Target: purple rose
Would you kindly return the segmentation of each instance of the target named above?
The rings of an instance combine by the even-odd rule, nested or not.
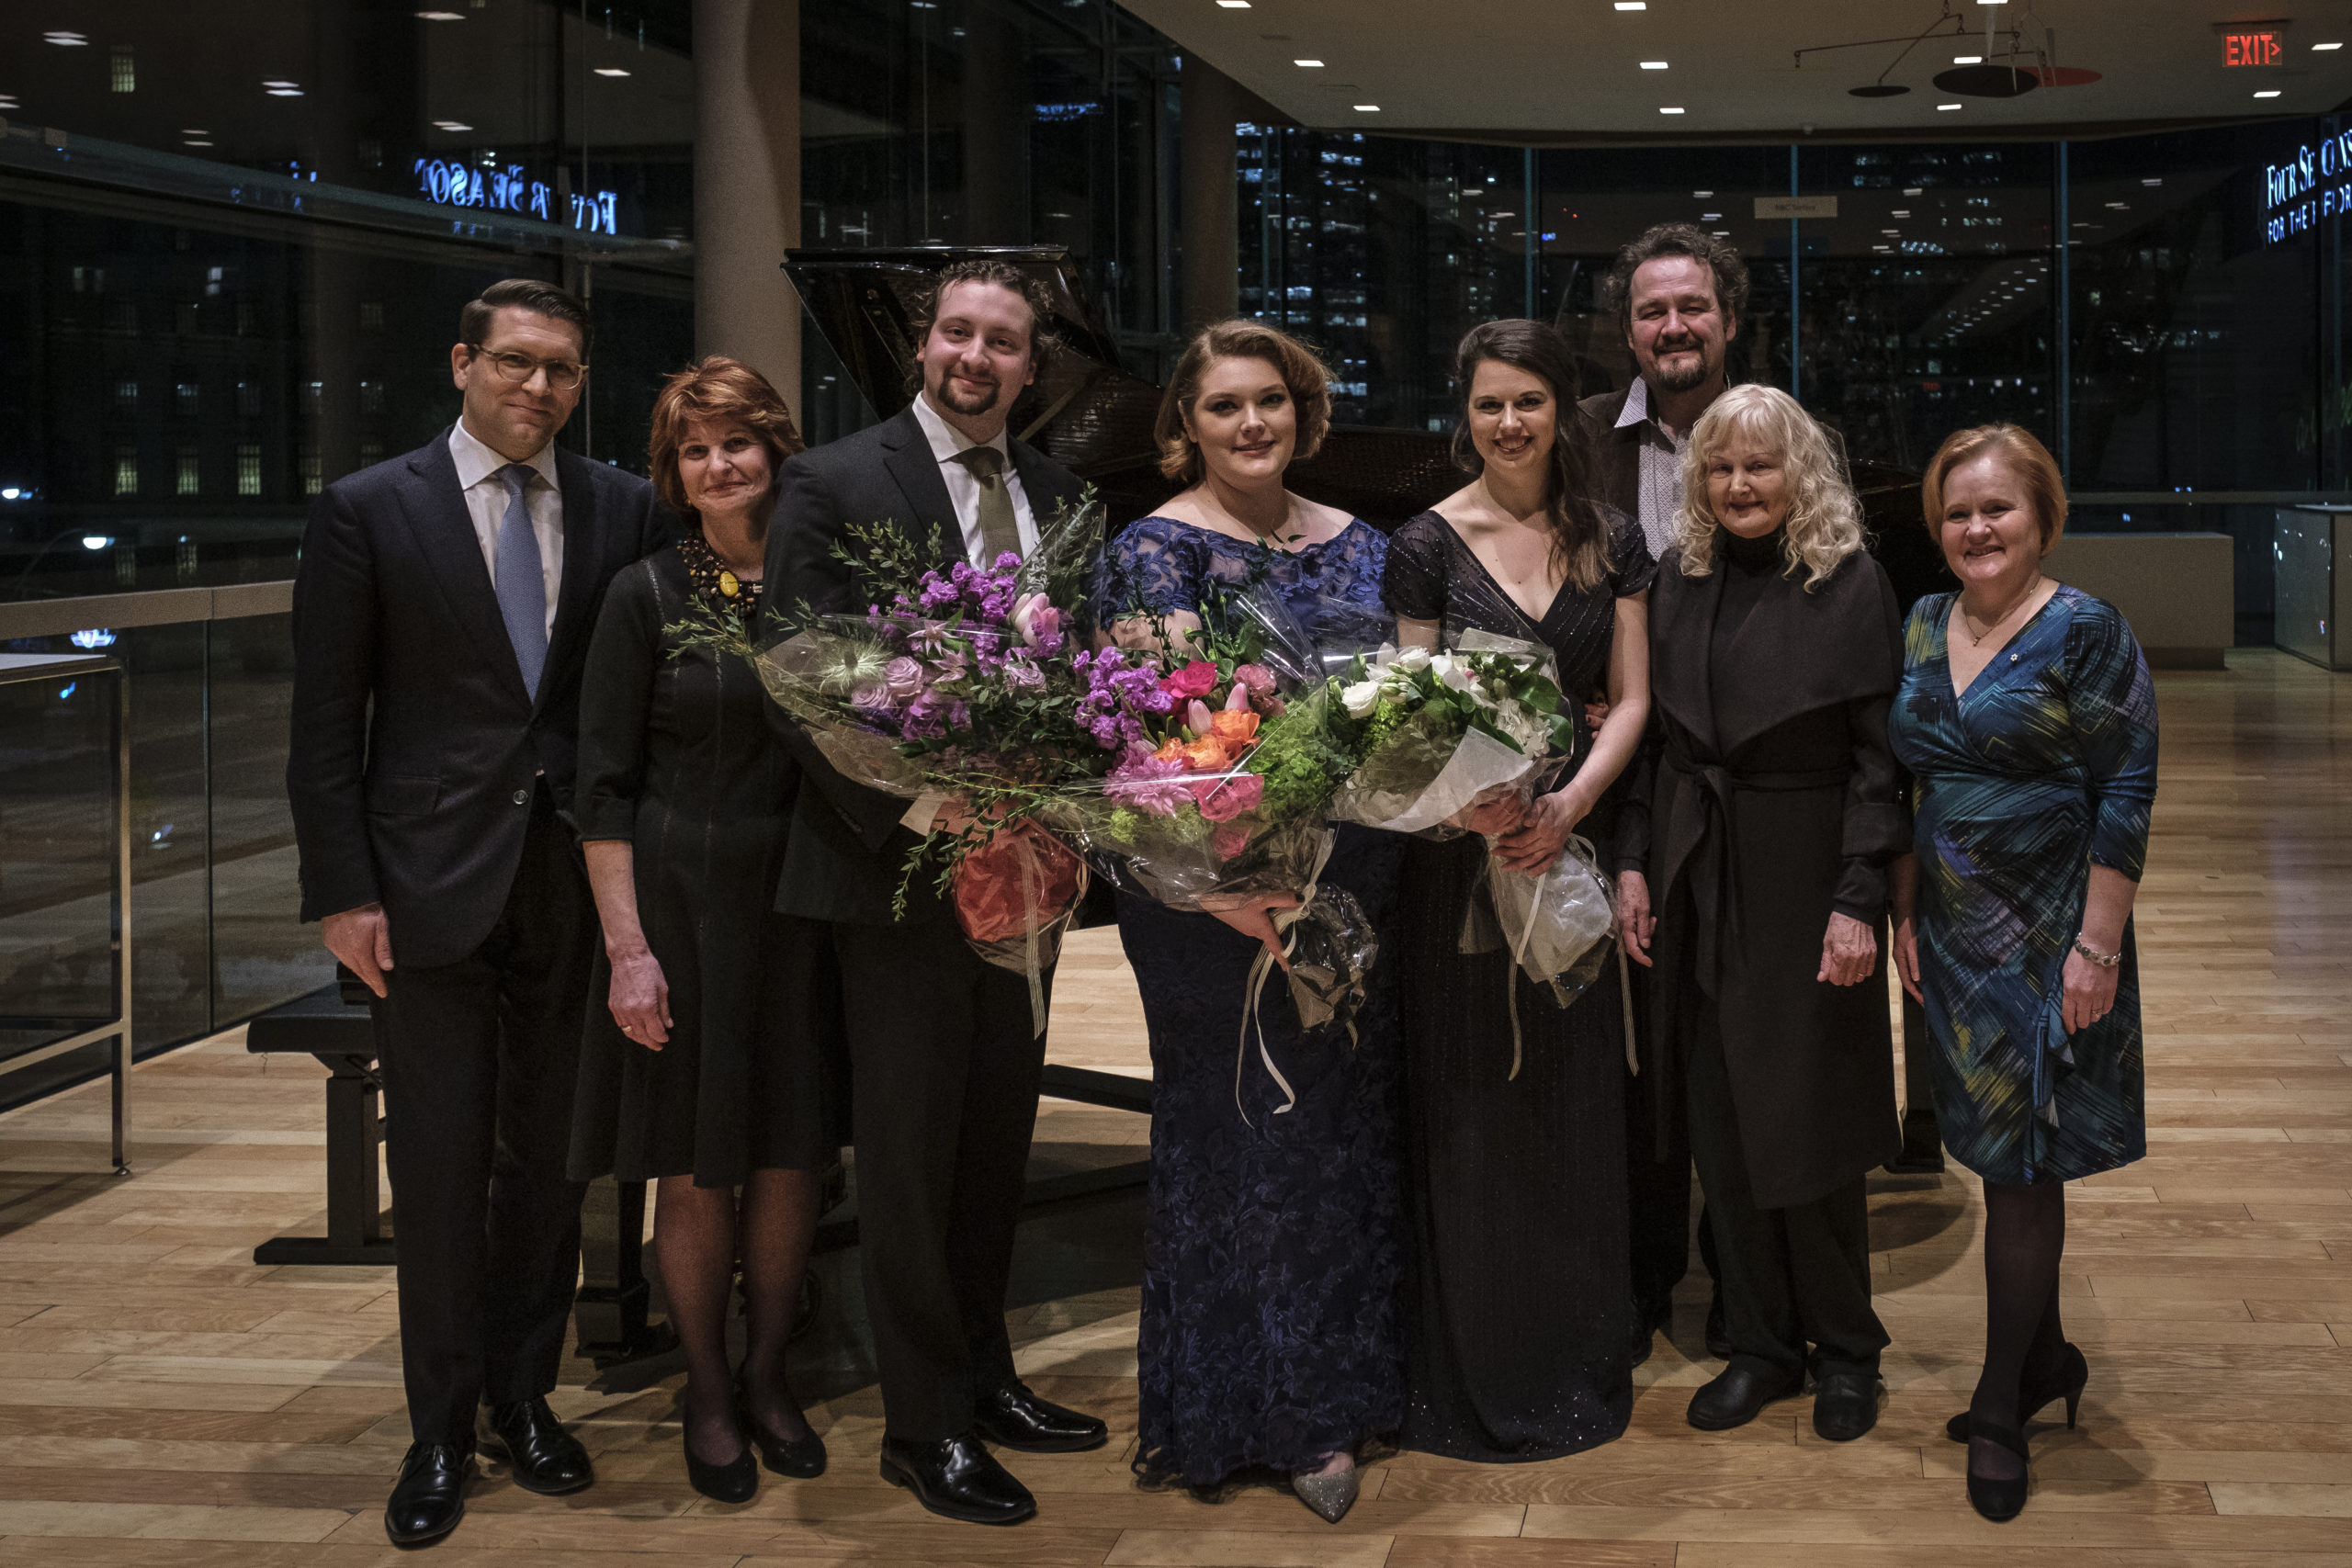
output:
[[[907,656],[900,656],[891,660],[886,668],[884,680],[888,694],[902,703],[911,700],[923,691],[925,684],[922,667],[917,660]]]

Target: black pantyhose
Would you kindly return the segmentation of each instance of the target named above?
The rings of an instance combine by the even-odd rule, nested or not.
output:
[[[2016,1428],[2023,1385],[2046,1386],[2055,1376],[2064,1347],[2058,1289],[2065,1227],[2064,1184],[2007,1185],[1987,1182],[1983,1186],[1985,1203],[1984,1249],[1987,1310],[1985,1360],[1970,1405],[1972,1420]],[[1969,1471],[1986,1479],[2014,1480],[2025,1470],[2014,1454],[1980,1437],[1970,1443]]]
[[[664,1177],[658,1183],[654,1247],[669,1311],[689,1365],[684,1416],[693,1450],[705,1463],[729,1464],[743,1450],[726,1341],[729,1297],[740,1250],[745,1283],[748,1346],[743,1376],[750,1413],[764,1428],[790,1441],[808,1432],[784,1376],[784,1351],[817,1218],[820,1184],[812,1171],[761,1169],[739,1190],[695,1187],[690,1176]]]

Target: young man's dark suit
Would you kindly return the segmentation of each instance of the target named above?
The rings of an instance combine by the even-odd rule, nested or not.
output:
[[[565,1179],[574,1077],[598,922],[569,823],[584,651],[609,579],[667,538],[669,517],[644,479],[558,449],[562,547],[554,622],[536,699],[527,693],[444,432],[420,449],[335,481],[316,501],[308,525],[294,596],[295,682],[288,782],[298,840],[305,921],[380,902],[394,961],[376,1018],[395,1218],[403,1368],[412,1427],[417,1442],[473,1448],[477,1406],[537,1399],[555,1387],[577,1277],[581,1188]]]
[[[891,905],[914,834],[901,824],[908,800],[853,784],[825,764],[797,729],[781,726],[806,767],[775,900],[780,913],[833,923],[853,1072],[853,1116],[863,1269],[889,1438],[928,1444],[972,1433],[977,1403],[1016,1382],[1002,1312],[1044,1056],[1023,976],[981,962],[923,879],[911,893],[906,919],[894,921]],[[819,612],[864,612],[872,597],[831,551],[851,525],[889,521],[920,546],[938,538],[940,566],[965,558],[965,535],[933,451],[911,410],[873,427],[794,457],[785,465],[765,573],[769,615],[779,631],[800,603]],[[1011,463],[1036,520],[1051,521],[1057,502],[1078,502],[1080,481],[1023,443],[1010,441]]]
[[[1644,1318],[1634,1335],[1646,1355],[1650,1328],[1668,1314],[1672,1292],[1688,1270],[1691,1167],[1686,1115],[1679,1097],[1661,1111],[1654,1092],[1662,1076],[1649,1069],[1647,987],[1651,971],[1635,964],[1629,967],[1634,990],[1637,1052],[1645,1068],[1629,1080],[1626,1098],[1629,1207],[1633,1285],[1636,1312]],[[1631,517],[1640,518],[1640,428],[1617,426],[1630,392],[1628,389],[1583,399],[1577,408],[1600,499]],[[1642,785],[1645,771],[1638,761],[1628,767],[1609,794],[1613,798]],[[1646,844],[1619,844],[1619,864],[1644,863]],[[1709,1244],[1704,1226],[1700,1231],[1702,1251]]]

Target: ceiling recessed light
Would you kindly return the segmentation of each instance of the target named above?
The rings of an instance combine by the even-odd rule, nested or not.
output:
[[[594,73],[605,77],[628,77],[632,73],[625,68],[614,67],[594,67]]]
[[[282,86],[267,89],[267,96],[299,96],[303,95],[300,89],[289,86]]]
[[[2275,89],[2260,90],[2254,93],[2253,96],[2257,99],[2274,98],[2280,96],[2280,90]]]
[[[1352,107],[1356,112],[1379,112],[1380,106],[1372,104],[1360,104]]]
[[[414,13],[416,18],[431,21],[457,21],[464,19],[460,13],[445,10],[424,10]]]
[[[1238,9],[1244,9],[1250,8],[1250,0],[1216,0],[1220,8]]]
[[[1911,216],[1910,209],[1894,209],[1890,216],[1900,219]]]
[[[1318,59],[1295,59],[1294,62],[1295,66],[1305,68],[1322,68],[1326,62]]]
[[[1702,199],[1711,198],[1715,193],[1711,190],[1693,190],[1693,198]]]
[[[2143,186],[2151,187],[2161,186],[2164,180],[2159,176],[2143,178],[2141,182]]]
[[[1916,197],[1923,194],[1923,187],[1905,187],[1902,194],[1907,197]]]
[[[1952,59],[1952,62],[1957,65],[1971,65],[1983,63],[1984,59],[1983,55],[1955,55]]]
[[[2311,46],[2313,51],[2333,51],[2342,50],[2343,44],[2339,41],[2318,42]]]
[[[209,130],[198,128],[184,128],[181,134],[186,137],[201,137],[210,135]]]
[[[65,31],[50,31],[43,34],[44,41],[60,47],[85,47],[88,41],[85,36],[78,32]]]
[[[1662,71],[1669,68],[1669,62],[1663,61],[1645,61],[1639,62],[1640,68],[1646,71]]]
[[[1937,104],[1936,107],[1939,112],[1960,110],[1963,106],[1958,103]]]
[[[447,131],[467,131],[474,129],[470,124],[450,120],[437,120],[433,122],[435,128]]]
[[[1666,115],[1680,115],[1685,112],[1684,108],[1679,107],[1660,107],[1659,113]]]
[[[1731,232],[1728,231],[1713,231],[1714,237],[1729,237]]]
[[[2107,209],[2116,210],[2128,210],[2128,203],[2121,201],[2111,201],[2105,204]]]
[[[1614,9],[1620,12],[1638,12],[1646,10],[1645,0],[1614,0]]]
[[[1713,221],[1720,220],[1722,217],[1721,212],[1705,212],[1701,215],[1701,221]]]

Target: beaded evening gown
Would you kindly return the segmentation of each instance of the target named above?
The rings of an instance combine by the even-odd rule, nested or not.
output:
[[[1408,840],[1398,900],[1404,1076],[1406,1448],[1487,1461],[1535,1461],[1577,1451],[1619,1437],[1629,1419],[1633,1388],[1626,1348],[1631,1290],[1624,1147],[1625,1021],[1615,961],[1565,1011],[1521,976],[1506,953],[1463,954],[1459,936],[1487,845],[1476,835],[1447,840]],[[1580,699],[1606,675],[1619,598],[1646,590],[1657,570],[1639,527],[1611,510],[1611,572],[1590,591],[1564,586],[1539,622],[1531,622],[1442,515],[1423,512],[1392,536],[1386,576],[1388,605],[1397,615],[1441,622],[1446,646],[1472,628],[1549,646],[1576,713],[1578,760],[1590,746]],[[1510,987],[1516,987],[1524,1060],[1511,1079]],[[1577,829],[1609,860],[1605,805]]]
[[[1344,1028],[1301,1031],[1286,986],[1267,986],[1257,1010],[1266,1046],[1298,1096],[1293,1110],[1252,1055],[1237,1082],[1236,1056],[1258,943],[1204,914],[1178,912],[1122,894],[1117,923],[1145,1007],[1155,1078],[1138,1353],[1140,1443],[1135,1469],[1147,1482],[1204,1486],[1310,1469],[1331,1451],[1358,1450],[1395,1434],[1399,1419],[1396,965],[1376,962],[1352,1043]],[[1099,602],[1106,617],[1136,605],[1160,614],[1194,610],[1210,582],[1238,583],[1256,569],[1312,633],[1377,614],[1386,540],[1360,520],[1329,541],[1294,553],[1273,552],[1167,517],[1133,523],[1106,550]],[[1385,940],[1391,927],[1400,839],[1343,825],[1321,880],[1354,895]]]
[[[2133,1162],[2145,1154],[2143,1043],[2136,944],[2128,921],[2113,1010],[2071,1038],[2043,1031],[2059,1003],[2064,961],[2082,922],[2091,864],[2142,876],[2155,784],[2157,727],[2154,684],[2129,626],[2111,604],[2063,585],[1956,697],[1945,638],[1954,594],[1929,595],[1915,606],[1905,630],[1905,672],[1889,724],[1895,754],[1916,778],[1915,845],[1921,865],[1917,931],[1937,1115],[1947,1148],[1984,1179],[2010,1184],[2072,1179]]]

